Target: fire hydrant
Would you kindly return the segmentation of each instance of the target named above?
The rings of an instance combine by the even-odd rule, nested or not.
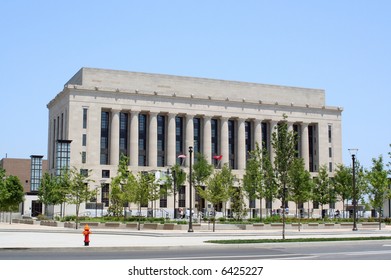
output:
[[[84,228],[83,234],[84,236],[84,246],[89,246],[89,241],[90,243],[89,236],[91,233],[89,226],[86,224]]]

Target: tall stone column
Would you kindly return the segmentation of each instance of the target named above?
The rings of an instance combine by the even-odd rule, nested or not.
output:
[[[204,116],[203,121],[204,119],[203,136],[203,153],[208,163],[211,164],[212,160],[211,140],[211,117],[209,116]]]
[[[158,113],[154,112],[150,112],[149,115],[149,131],[148,144],[149,142],[148,149],[148,166],[152,167],[156,167],[157,165],[157,117]]]
[[[228,123],[228,119],[227,117],[223,117],[220,119],[221,123],[221,128],[220,137],[221,143],[220,141],[221,149],[221,156],[222,154],[221,164],[221,168],[224,164],[229,162],[229,138]]]
[[[139,145],[139,112],[137,111],[131,111],[131,115],[130,134],[130,149],[129,147],[130,153],[130,166],[134,167],[138,166]]]
[[[260,120],[255,120],[254,123],[254,143],[258,143],[259,146],[262,150],[262,121]],[[254,150],[256,146],[254,144]]]
[[[115,165],[116,167],[119,163],[119,122],[120,122],[119,118],[120,110],[115,109],[111,109],[111,119],[110,140],[110,165]]]
[[[168,123],[167,128],[168,132],[167,137],[167,166],[174,166],[176,163],[176,114],[170,113],[168,115]]]
[[[186,123],[185,134],[186,132],[185,144],[184,153],[187,154],[186,162],[186,166],[188,167],[190,162],[188,151],[189,147],[194,147],[194,115],[188,114],[186,116]]]
[[[308,127],[308,123],[302,123],[301,126],[301,138],[300,136],[301,142],[301,157],[303,158],[305,165],[305,169],[308,170],[309,170],[309,142]]]
[[[243,119],[238,119],[238,139],[238,143],[237,148],[238,146],[237,153],[237,158],[238,162],[237,166],[239,170],[244,170],[246,165],[246,158],[245,139],[245,120]]]

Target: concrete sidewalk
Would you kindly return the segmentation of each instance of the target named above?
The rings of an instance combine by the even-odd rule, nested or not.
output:
[[[125,229],[110,229],[92,228],[90,238],[90,247],[101,248],[116,248],[120,247],[145,249],[149,247],[158,248],[182,247],[187,246],[222,246],[203,242],[208,240],[237,239],[281,239],[281,229],[271,230],[244,231],[242,230],[222,230],[214,232],[210,231],[196,231],[190,234],[186,231],[180,230],[161,231],[157,230],[144,230],[140,231]],[[82,234],[83,228],[75,229],[51,227],[36,225],[14,224],[0,223],[0,248],[4,249],[19,248],[75,248],[84,247],[84,238]],[[387,226],[381,230],[375,229],[364,229],[354,232],[350,229],[340,229],[316,230],[307,229],[299,231],[295,230],[286,230],[286,238],[333,237],[391,236],[391,227]]]

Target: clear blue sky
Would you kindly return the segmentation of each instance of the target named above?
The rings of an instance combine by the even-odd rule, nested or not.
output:
[[[47,103],[62,89],[64,84],[82,67],[91,67],[190,76],[325,89],[327,105],[344,107],[343,118],[343,158],[345,164],[350,164],[349,148],[359,148],[358,158],[364,166],[370,167],[371,158],[383,154],[387,162],[391,135],[389,110],[391,99],[391,1],[290,0],[256,1],[84,1],[15,0],[0,2],[0,94],[1,98],[0,109],[1,124],[0,157],[25,158],[33,154],[47,155]]]

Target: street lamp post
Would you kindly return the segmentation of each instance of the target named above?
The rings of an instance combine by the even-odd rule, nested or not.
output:
[[[188,232],[193,232],[192,223],[193,214],[192,213],[192,158],[193,148],[191,145],[189,148],[189,185],[190,189],[189,194],[189,227]]]
[[[352,161],[353,169],[352,167],[353,177],[353,197],[352,201],[353,205],[353,231],[357,231],[357,207],[357,197],[356,182],[356,178],[355,174],[356,172],[355,170],[356,166],[355,164],[356,156],[358,149],[349,149],[349,151],[352,157]]]
[[[174,198],[174,219],[178,218],[177,217],[176,204],[176,191],[177,193],[176,186],[176,173],[175,169],[173,170],[172,171],[173,178]]]

